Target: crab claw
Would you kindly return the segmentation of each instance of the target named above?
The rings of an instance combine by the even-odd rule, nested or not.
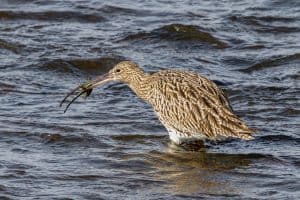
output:
[[[95,78],[95,79],[83,84],[82,84],[74,89],[65,96],[65,98],[61,101],[60,106],[61,108],[64,102],[65,103],[68,98],[69,97],[75,94],[77,95],[67,104],[67,105],[64,111],[64,113],[65,113],[71,104],[79,97],[84,94],[86,94],[85,98],[86,97],[90,96],[90,95],[92,91],[96,86],[103,85],[103,84],[112,80],[109,76],[109,74],[105,74]]]

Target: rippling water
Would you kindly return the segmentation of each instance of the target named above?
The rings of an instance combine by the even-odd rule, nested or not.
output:
[[[184,0],[170,1],[126,1],[66,0],[45,1],[39,0],[0,0],[0,156],[0,199],[158,199],[210,198],[215,199],[300,199],[300,137],[299,133],[300,109],[299,104],[300,84],[300,4],[299,0],[209,1]],[[115,64],[124,59],[131,59],[138,63],[148,72],[169,68],[192,70],[205,75],[220,85],[228,94],[234,110],[252,127],[258,129],[256,139],[252,141],[231,140],[219,143],[207,143],[206,152],[178,147],[170,143],[166,131],[157,119],[151,108],[139,99],[123,84],[111,84],[96,90],[87,100],[81,99],[65,114],[58,104],[69,90],[88,78],[105,72]]]

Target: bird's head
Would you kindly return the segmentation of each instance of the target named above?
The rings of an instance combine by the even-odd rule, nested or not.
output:
[[[111,81],[119,81],[128,84],[130,84],[136,80],[138,80],[140,77],[144,72],[136,63],[129,61],[122,61],[116,65],[107,73],[96,78],[87,84],[91,84],[89,86],[90,89],[95,88],[95,87]]]

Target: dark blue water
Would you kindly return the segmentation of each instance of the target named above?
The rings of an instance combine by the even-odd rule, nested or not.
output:
[[[62,0],[45,1],[39,0],[0,0],[0,199],[199,199],[300,199],[300,193],[300,115],[300,4],[299,0],[213,1],[180,0],[176,1],[108,1],[84,0],[80,1]],[[191,150],[172,145],[169,140],[167,132],[158,120],[149,106],[139,99],[123,84],[110,84],[95,90],[89,98],[77,101],[65,115],[58,104],[69,90],[89,78],[107,71],[115,64],[124,59],[130,59],[138,63],[148,72],[172,68],[196,71],[215,81],[227,92],[235,112],[251,126],[257,129],[256,139],[251,141],[231,140],[219,143],[207,143],[206,151]]]

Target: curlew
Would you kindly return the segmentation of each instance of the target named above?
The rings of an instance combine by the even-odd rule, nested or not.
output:
[[[69,96],[76,94],[75,98],[68,104],[65,110],[82,94],[90,95],[92,89],[111,81],[119,81],[126,84],[142,99],[152,106],[159,119],[168,131],[170,139],[177,144],[188,141],[195,140],[218,140],[230,137],[248,140],[253,139],[252,135],[254,131],[247,126],[241,119],[234,114],[228,101],[223,91],[213,82],[204,76],[191,72],[175,70],[162,70],[152,74],[145,73],[136,63],[129,61],[124,61],[119,63],[115,66],[107,73],[79,86],[69,93],[63,100],[60,105],[62,106]]]

